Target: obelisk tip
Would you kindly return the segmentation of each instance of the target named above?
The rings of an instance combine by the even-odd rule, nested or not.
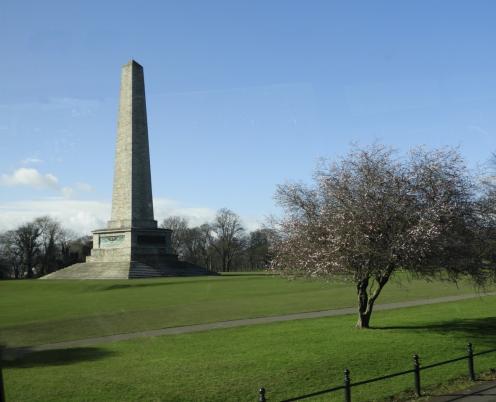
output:
[[[131,66],[134,65],[142,68],[142,67],[136,60],[132,59],[130,59],[126,65],[126,66],[131,65]]]

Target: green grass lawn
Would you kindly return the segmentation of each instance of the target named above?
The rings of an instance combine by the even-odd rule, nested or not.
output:
[[[171,278],[124,281],[0,281],[0,342],[13,346],[23,346],[168,327],[309,311],[314,311],[354,306],[356,297],[354,288],[352,284],[307,280],[290,280],[266,274],[234,274],[215,277]],[[475,292],[471,284],[462,282],[459,287],[447,282],[428,282],[417,280],[409,280],[403,275],[387,285],[378,301],[380,303],[419,299]]]
[[[496,296],[479,299],[374,313],[372,330],[358,330],[354,328],[355,316],[347,316],[289,322],[211,331],[201,333],[138,339],[93,347],[36,353],[19,361],[9,362],[4,372],[7,400],[12,401],[225,401],[256,401],[258,386],[266,386],[270,402],[341,384],[343,369],[348,366],[355,381],[411,368],[413,353],[419,353],[423,365],[463,355],[468,341],[473,342],[476,351],[496,347]],[[408,376],[353,389],[353,401],[367,401],[378,400],[412,387],[413,378]],[[436,368],[423,374],[422,383],[427,386],[443,382],[466,373],[466,360],[455,364]],[[496,354],[476,358],[476,370],[480,372],[496,366]],[[331,398],[327,396],[319,400],[342,401],[342,392]]]

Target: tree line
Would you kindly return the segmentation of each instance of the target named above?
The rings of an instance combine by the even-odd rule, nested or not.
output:
[[[267,228],[259,229],[249,232],[243,227],[240,217],[230,209],[222,208],[217,213],[212,222],[206,222],[200,226],[189,227],[187,219],[177,216],[170,216],[162,221],[161,227],[172,230],[172,248],[181,260],[205,267],[212,271],[222,272],[239,271],[254,271],[268,268],[271,258],[270,250],[271,230]]]
[[[261,229],[250,232],[246,231],[239,216],[229,209],[223,208],[218,211],[214,220],[195,227],[189,227],[186,219],[178,216],[170,216],[162,221],[161,227],[172,229],[172,248],[180,259],[219,272],[263,270],[268,267],[270,260],[270,229]],[[79,237],[72,231],[63,227],[58,221],[48,216],[43,216],[21,225],[15,229],[0,233],[0,278],[12,278],[16,279],[40,277],[75,263],[84,262],[92,247],[92,236]]]
[[[84,261],[85,255],[89,254],[91,247],[91,236],[79,237],[72,231],[63,227],[58,221],[48,216],[43,216],[21,225],[15,229],[0,233],[0,278],[11,278],[15,279],[40,277],[72,264]]]

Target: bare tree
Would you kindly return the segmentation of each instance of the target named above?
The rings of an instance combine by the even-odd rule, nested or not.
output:
[[[73,246],[76,236],[72,231],[62,228],[59,222],[47,216],[37,218],[33,221],[22,225],[16,229],[5,232],[0,237],[0,258],[9,271],[8,276],[18,279],[26,277],[31,279],[35,276],[42,276],[75,262],[77,258],[73,258],[71,254],[71,247]]]
[[[185,231],[184,244],[185,253],[184,258],[186,261],[203,266],[210,270],[213,270],[213,256],[214,250],[212,246],[212,228],[210,224],[206,223],[198,227],[189,228]]]
[[[39,226],[34,221],[21,226],[16,230],[14,232],[14,237],[15,247],[17,247],[21,256],[21,264],[23,271],[29,279],[34,277],[34,270],[40,251],[38,241],[41,234]]]
[[[40,253],[40,275],[45,275],[54,271],[58,268],[58,263],[59,245],[63,231],[60,223],[49,216],[45,216],[35,219],[34,224],[38,226],[40,233],[39,240],[38,238]]]
[[[278,187],[276,198],[285,211],[284,217],[277,222],[278,235],[274,249],[273,268],[288,273],[302,273],[313,276],[335,276],[354,281],[358,298],[358,328],[368,328],[375,301],[392,275],[400,268],[421,276],[433,276],[445,273],[452,279],[468,273],[479,279],[482,258],[476,246],[478,218],[474,200],[475,194],[473,181],[457,151],[451,149],[428,152],[422,149],[414,149],[407,158],[397,159],[393,151],[383,146],[377,145],[364,149],[356,149],[339,162],[322,164],[315,174],[313,187],[290,183]]]
[[[240,252],[243,248],[244,229],[241,223],[239,216],[227,208],[223,208],[218,211],[213,224],[212,228],[214,240],[212,245],[218,254],[221,260],[221,268],[223,272],[229,272],[234,256]]]
[[[186,233],[188,229],[188,223],[186,219],[182,217],[178,216],[171,216],[164,219],[160,226],[164,228],[172,230],[171,241],[174,252],[178,255],[180,259],[183,259],[185,255],[185,239]]]
[[[21,249],[17,246],[16,239],[17,238],[16,231],[12,230],[3,233],[0,237],[0,254],[6,268],[8,277],[12,277],[16,279],[20,279],[23,273],[22,270],[22,253]]]
[[[77,234],[73,231],[69,229],[61,228],[58,237],[58,247],[59,251],[58,256],[58,268],[62,268],[77,262],[77,258],[75,260],[71,254],[71,248],[74,243],[78,241]]]
[[[67,265],[85,261],[85,258],[91,254],[93,240],[92,236],[85,235],[87,236],[78,237],[70,232],[69,233],[69,239],[66,245],[63,246],[64,253],[68,256],[69,262],[68,260]]]
[[[258,270],[263,269],[268,267],[270,260],[270,250],[269,252],[270,244],[270,229],[264,228],[265,229],[260,229],[250,232],[249,237],[248,246],[246,252],[248,258],[249,264],[250,269],[254,270]]]
[[[207,267],[209,270],[213,270],[213,254],[215,251],[213,247],[213,227],[210,223],[205,223],[197,227],[189,228],[187,220],[185,218],[177,216],[171,216],[162,220],[161,227],[172,230],[172,245],[179,258],[185,261],[195,264]]]

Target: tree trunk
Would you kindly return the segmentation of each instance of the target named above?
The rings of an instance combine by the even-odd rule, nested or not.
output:
[[[27,275],[27,278],[33,278],[33,259],[31,254],[28,250],[25,254],[25,263]]]
[[[388,281],[392,271],[392,268],[384,275],[378,278],[375,278],[377,284],[377,288],[369,295],[367,290],[369,283],[369,278],[368,277],[357,282],[358,308],[358,320],[356,326],[358,328],[369,328],[370,320],[374,305],[376,300],[380,294],[384,286]]]
[[[369,304],[369,299],[367,291],[368,284],[369,282],[369,278],[365,278],[357,283],[358,308],[358,320],[356,324],[356,328],[369,328],[370,317],[372,310],[368,310]]]
[[[372,311],[373,310],[370,310],[364,313],[360,312],[359,313],[359,317],[357,322],[356,327],[361,329],[365,329],[369,328],[369,324]]]
[[[227,256],[224,251],[222,258],[222,271],[224,272],[228,272],[227,257]]]

